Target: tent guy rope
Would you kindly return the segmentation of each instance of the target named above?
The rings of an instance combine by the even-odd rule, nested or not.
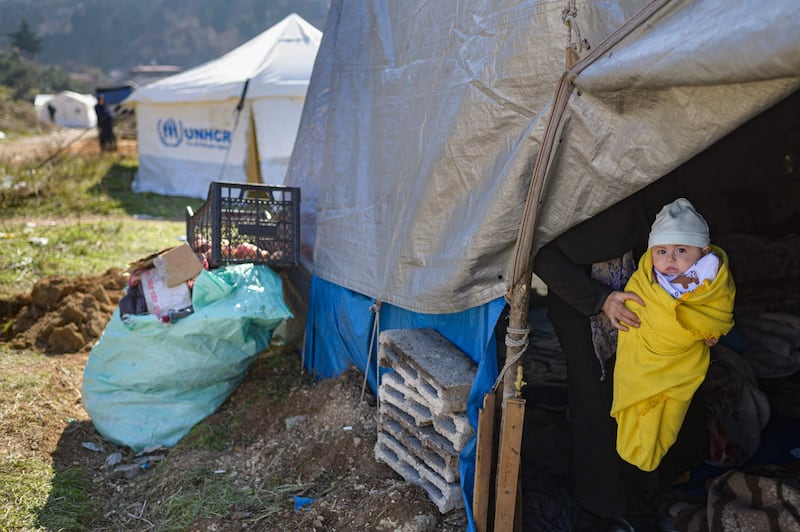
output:
[[[369,307],[369,311],[375,314],[370,341],[367,360],[365,368],[361,392],[360,402],[363,402],[364,395],[366,387],[369,368],[377,337],[380,332],[380,317],[381,301],[377,299],[374,304]],[[379,386],[380,380],[379,369],[379,365],[376,363],[376,387]],[[379,398],[376,403],[379,407]],[[376,393],[376,398],[379,396]]]

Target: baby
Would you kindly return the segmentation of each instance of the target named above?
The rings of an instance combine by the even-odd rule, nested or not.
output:
[[[614,376],[612,415],[618,422],[617,449],[622,458],[646,471],[654,470],[676,439],[692,397],[703,380],[710,361],[710,347],[732,328],[735,288],[725,252],[710,243],[708,225],[687,199],[681,198],[662,208],[651,228],[647,251],[641,258],[637,268],[624,290],[638,294],[644,302],[644,307],[629,299],[625,304],[640,317],[640,326],[620,332]]]
[[[720,258],[711,251],[708,226],[704,219],[685,198],[680,198],[662,209],[653,224],[648,243],[652,256],[654,273],[659,284],[675,298],[680,298],[682,294],[693,291],[707,280],[713,281],[720,266]],[[719,338],[712,337],[703,339],[707,345],[714,346]]]

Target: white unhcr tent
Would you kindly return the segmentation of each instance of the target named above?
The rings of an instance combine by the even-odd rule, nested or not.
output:
[[[322,33],[297,15],[293,14],[261,34],[224,55],[197,67],[138,88],[122,104],[136,108],[139,168],[133,184],[134,191],[205,198],[211,181],[258,182],[282,185],[286,168],[293,146],[309,80]]]

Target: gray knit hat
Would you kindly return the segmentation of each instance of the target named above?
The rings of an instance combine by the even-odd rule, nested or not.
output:
[[[652,226],[649,238],[648,247],[659,245],[683,245],[701,247],[705,247],[710,244],[709,229],[705,219],[698,213],[687,199],[680,198],[664,206],[658,214]]]

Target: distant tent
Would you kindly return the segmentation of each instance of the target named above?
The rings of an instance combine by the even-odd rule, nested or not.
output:
[[[293,13],[268,30],[224,55],[197,67],[137,88],[123,103],[123,107],[136,106],[139,168],[133,184],[134,191],[205,198],[210,181],[259,182],[282,185],[288,161],[292,151],[308,84],[322,33],[297,15]]]
[[[54,95],[42,94],[36,96],[34,103],[37,117],[44,122],[52,122],[59,126],[74,128],[91,128],[96,126],[97,120],[94,108],[97,99],[92,95],[75,93],[71,91],[63,91]],[[54,110],[53,119],[51,120],[48,108],[49,104]]]

